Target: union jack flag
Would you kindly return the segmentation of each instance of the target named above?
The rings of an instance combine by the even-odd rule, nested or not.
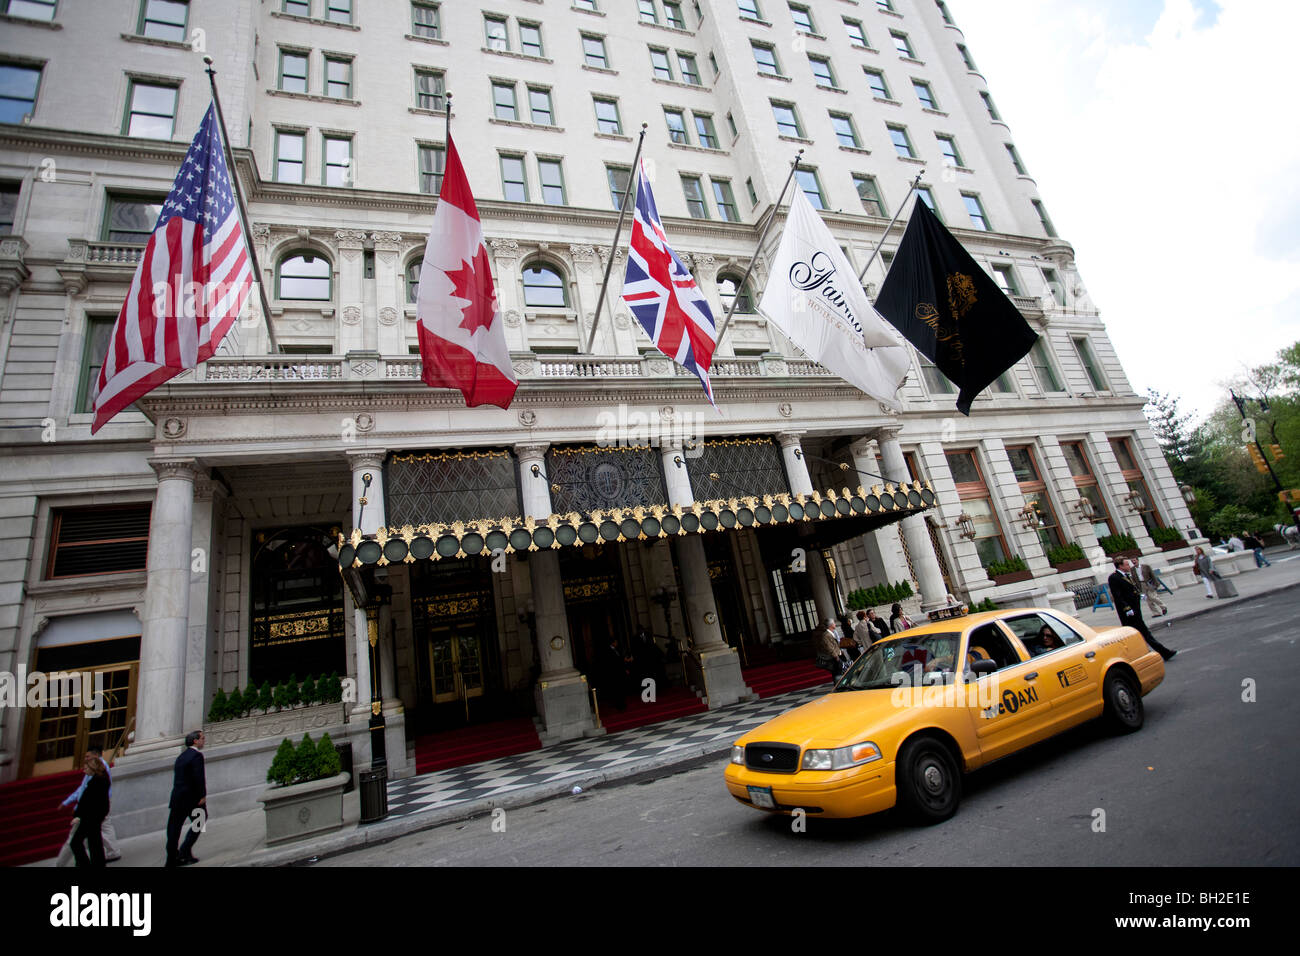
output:
[[[118,412],[154,388],[211,357],[238,318],[254,280],[214,107],[210,105],[167,197],[154,230],[150,235],[113,331],[94,394],[93,434]]]
[[[642,163],[639,172],[628,262],[622,295],[637,320],[660,351],[699,377],[710,403],[716,405],[708,373],[716,345],[716,327],[710,308],[690,273],[668,243]]]

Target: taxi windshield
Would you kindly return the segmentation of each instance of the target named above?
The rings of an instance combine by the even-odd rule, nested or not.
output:
[[[835,687],[835,692],[868,690],[951,680],[961,635],[947,632],[905,636],[873,644],[856,660]]]

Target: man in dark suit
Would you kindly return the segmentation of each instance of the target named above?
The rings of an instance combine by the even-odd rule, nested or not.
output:
[[[1133,627],[1139,631],[1148,645],[1159,653],[1166,662],[1177,653],[1160,644],[1151,633],[1143,621],[1141,610],[1141,596],[1129,577],[1132,562],[1125,558],[1116,558],[1114,562],[1115,570],[1108,579],[1111,594],[1122,625]]]
[[[174,782],[169,804],[170,812],[167,828],[167,866],[183,866],[199,862],[191,851],[202,827],[190,818],[195,810],[206,805],[206,789],[204,761],[201,751],[205,742],[203,731],[193,731],[185,737],[186,749],[177,759],[174,766]],[[188,831],[178,851],[177,845],[183,827]]]

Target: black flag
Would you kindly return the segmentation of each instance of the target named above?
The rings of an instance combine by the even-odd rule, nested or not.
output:
[[[972,258],[918,196],[896,255],[874,307],[947,377],[959,387],[957,410],[968,416],[973,399],[1028,352],[1038,337],[995,281]]]

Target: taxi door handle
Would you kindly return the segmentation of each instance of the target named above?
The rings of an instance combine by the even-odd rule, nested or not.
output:
[[[1026,674],[1024,679],[1028,681],[1029,680],[1034,680],[1038,676],[1038,672],[1031,672],[1033,673]]]
[[[1096,651],[1088,651],[1085,655],[1086,658],[1090,660],[1096,657]]]

